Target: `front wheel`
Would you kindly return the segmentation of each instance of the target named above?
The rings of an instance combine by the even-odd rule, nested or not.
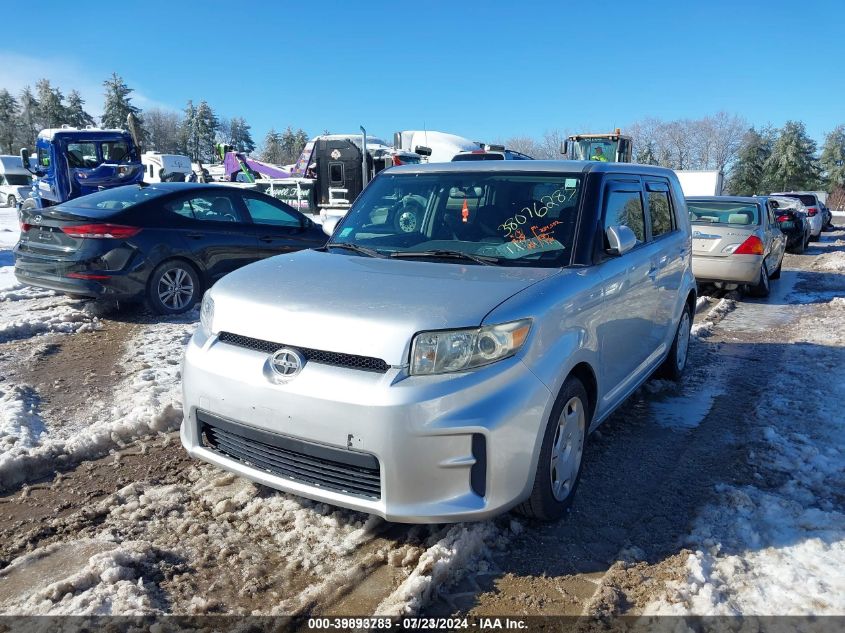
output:
[[[159,265],[152,273],[148,286],[147,297],[150,308],[159,315],[180,314],[188,311],[196,304],[201,295],[201,286],[199,276],[194,267],[182,260],[169,260]]]
[[[677,330],[668,354],[666,358],[658,369],[658,376],[677,381],[681,379],[687,363],[688,351],[691,333],[692,319],[691,313],[689,305],[685,305],[679,323]]]
[[[570,376],[564,383],[548,421],[540,451],[533,489],[530,497],[516,508],[518,512],[530,518],[546,521],[558,520],[571,504],[582,472],[583,451],[592,415],[586,390],[579,379]]]

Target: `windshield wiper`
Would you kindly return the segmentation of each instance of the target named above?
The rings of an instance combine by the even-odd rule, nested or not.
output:
[[[414,251],[396,251],[390,254],[390,258],[424,258],[428,257],[441,258],[464,259],[472,261],[482,265],[498,265],[498,258],[494,257],[471,254],[467,252],[442,249],[434,249],[436,250]]]
[[[326,244],[324,248],[337,248],[346,249],[375,258],[385,258],[385,255],[374,249],[359,245],[354,243],[338,242],[333,242]]]

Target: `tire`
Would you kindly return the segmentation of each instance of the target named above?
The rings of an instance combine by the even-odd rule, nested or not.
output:
[[[558,520],[571,505],[581,476],[583,464],[583,453],[586,441],[586,433],[589,428],[592,416],[587,391],[578,378],[570,376],[563,385],[548,420],[542,441],[534,483],[530,497],[517,507],[516,511],[530,518],[545,521]]]
[[[781,275],[782,267],[782,260],[780,264],[777,268],[771,275],[770,278],[771,279],[775,280],[780,279]]]
[[[26,198],[22,204],[21,210],[32,210],[37,208],[36,201],[32,198]]]
[[[411,233],[420,231],[424,208],[417,201],[410,201],[399,208],[396,212],[394,218],[394,228],[398,231],[404,233]]]
[[[173,259],[163,262],[154,270],[148,283],[147,294],[147,302],[150,308],[157,314],[166,315],[180,314],[188,311],[198,302],[202,295],[201,281],[199,275],[194,267],[186,261]]]
[[[17,201],[15,196],[10,194],[7,198],[6,202],[6,206],[10,208],[16,207],[16,205]]]
[[[806,242],[803,236],[802,237],[798,245],[797,245],[793,248],[793,252],[796,254],[803,254],[806,248]]]
[[[675,381],[679,381],[682,377],[687,363],[688,352],[692,322],[692,316],[688,304],[686,304],[680,319],[677,330],[668,354],[666,358],[656,372],[659,377]]]
[[[764,298],[770,296],[770,285],[769,280],[770,278],[766,267],[765,262],[761,265],[760,276],[758,282],[754,285],[749,285],[748,292],[751,296],[755,297]]]

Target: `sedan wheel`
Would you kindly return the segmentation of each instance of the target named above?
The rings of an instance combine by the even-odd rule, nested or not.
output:
[[[7,199],[7,207],[15,207],[16,205],[16,197],[13,195],[9,195]]]
[[[192,308],[197,302],[200,291],[200,282],[197,274],[191,265],[182,261],[163,262],[154,272],[151,278],[148,296],[150,307],[159,314],[177,314],[185,312]]]
[[[759,280],[754,286],[749,286],[748,291],[751,296],[763,298],[768,297],[770,293],[770,286],[769,273],[764,262],[761,267]]]

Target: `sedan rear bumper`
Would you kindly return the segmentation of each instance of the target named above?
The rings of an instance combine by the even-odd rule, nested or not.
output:
[[[692,270],[697,282],[755,283],[759,280],[763,257],[756,255],[731,255],[720,257],[693,255],[692,260]]]

